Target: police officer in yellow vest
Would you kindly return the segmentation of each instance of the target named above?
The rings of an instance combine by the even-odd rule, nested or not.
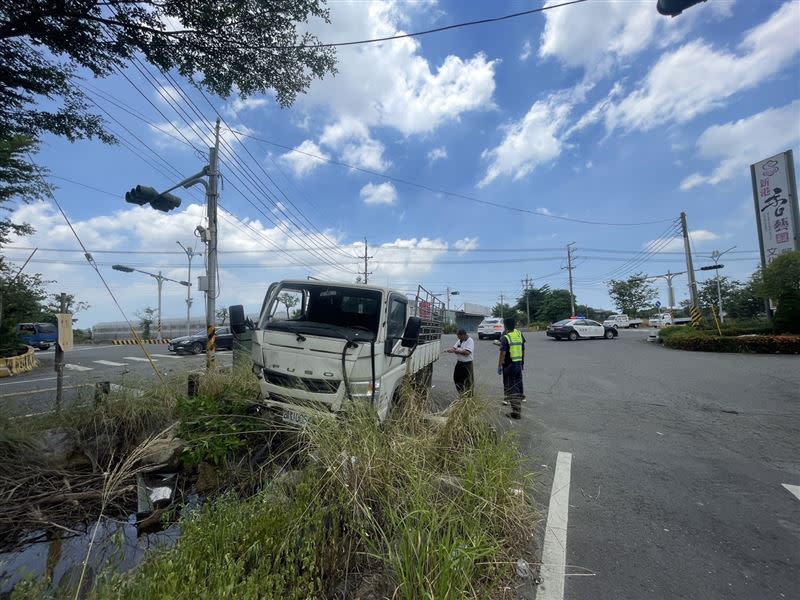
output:
[[[521,419],[521,403],[524,398],[522,374],[524,365],[525,351],[525,338],[516,328],[515,318],[508,318],[503,321],[506,330],[501,339],[501,344],[498,367],[498,371],[503,377],[505,403],[510,403],[511,411],[507,416],[513,419]]]

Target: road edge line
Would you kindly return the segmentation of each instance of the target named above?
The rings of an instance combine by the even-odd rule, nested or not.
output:
[[[557,458],[550,498],[541,559],[540,575],[542,582],[537,589],[536,600],[564,600],[566,554],[571,468],[572,453],[559,451]]]

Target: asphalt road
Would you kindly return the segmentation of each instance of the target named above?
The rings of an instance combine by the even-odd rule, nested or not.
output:
[[[558,452],[572,453],[566,544],[566,580],[564,597],[571,600],[670,599],[775,599],[800,597],[800,501],[781,484],[800,485],[800,357],[677,352],[646,342],[647,331],[624,330],[616,340],[551,341],[542,333],[529,333],[524,379],[527,398],[521,422],[501,421],[520,434],[521,448],[540,475],[535,492],[542,502],[545,519]],[[493,402],[499,416],[508,410],[500,406],[501,382],[496,373],[498,348],[490,341],[476,341],[476,375],[479,393]],[[452,371],[454,358],[447,355],[435,365],[434,393],[440,403],[453,396]]]
[[[155,377],[151,365],[140,348],[136,346],[99,346],[77,346],[65,355],[64,386],[64,406],[79,402],[84,402],[93,398],[94,383],[102,380],[135,388],[153,381]],[[54,349],[36,353],[40,365],[33,371],[23,375],[0,379],[0,414],[7,416],[16,416],[49,411],[54,408],[56,380],[54,368]],[[205,367],[205,355],[175,355],[170,353],[165,345],[145,345],[156,365],[163,374],[170,374],[182,371],[201,369]],[[217,352],[218,363],[223,367],[232,365],[232,355],[230,351]]]

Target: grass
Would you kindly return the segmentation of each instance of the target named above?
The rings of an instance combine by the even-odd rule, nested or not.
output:
[[[294,434],[292,451],[303,458],[294,470],[282,475],[256,478],[260,484],[243,497],[241,486],[206,501],[202,508],[180,519],[181,536],[173,548],[154,552],[134,572],[100,577],[87,597],[97,600],[122,598],[192,600],[223,597],[300,600],[307,598],[339,599],[355,597],[359,586],[368,586],[373,597],[413,600],[487,599],[509,597],[518,558],[532,559],[531,537],[538,518],[528,493],[532,477],[524,471],[514,436],[498,434],[488,423],[482,401],[466,397],[452,405],[445,425],[426,419],[425,398],[405,389],[405,401],[389,420],[381,424],[369,407],[357,405],[345,418],[322,418]],[[127,431],[141,433],[156,423],[181,417],[179,428],[198,458],[209,461],[221,447],[220,463],[230,467],[282,432],[283,426],[268,428],[263,417],[251,415],[254,381],[242,373],[217,375],[204,380],[197,399],[189,401],[175,384],[146,393],[148,407],[133,408],[116,398],[87,415],[78,412],[66,418],[84,424],[120,419]],[[45,597],[40,586],[29,584],[15,591],[16,600]]]
[[[515,560],[531,554],[530,540],[537,517],[526,492],[531,482],[523,470],[513,437],[498,435],[485,423],[481,401],[463,398],[454,407],[446,427],[426,422],[418,404],[409,401],[396,417],[381,425],[367,408],[355,409],[346,420],[323,418],[299,434],[307,462],[291,477],[279,478],[245,500],[229,494],[207,503],[203,509],[181,521],[182,534],[174,548],[151,556],[140,568],[128,575],[118,575],[97,585],[90,596],[97,600],[136,597],[186,599],[231,597],[272,599],[351,598],[360,582],[370,580],[378,597],[414,600],[504,597],[504,586],[513,580]]]

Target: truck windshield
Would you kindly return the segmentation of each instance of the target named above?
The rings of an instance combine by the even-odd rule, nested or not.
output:
[[[341,329],[353,330],[354,337],[375,338],[378,330],[381,300],[381,293],[377,291],[341,286],[332,286],[310,283],[284,284],[274,291],[268,306],[261,316],[260,328],[342,337]]]

